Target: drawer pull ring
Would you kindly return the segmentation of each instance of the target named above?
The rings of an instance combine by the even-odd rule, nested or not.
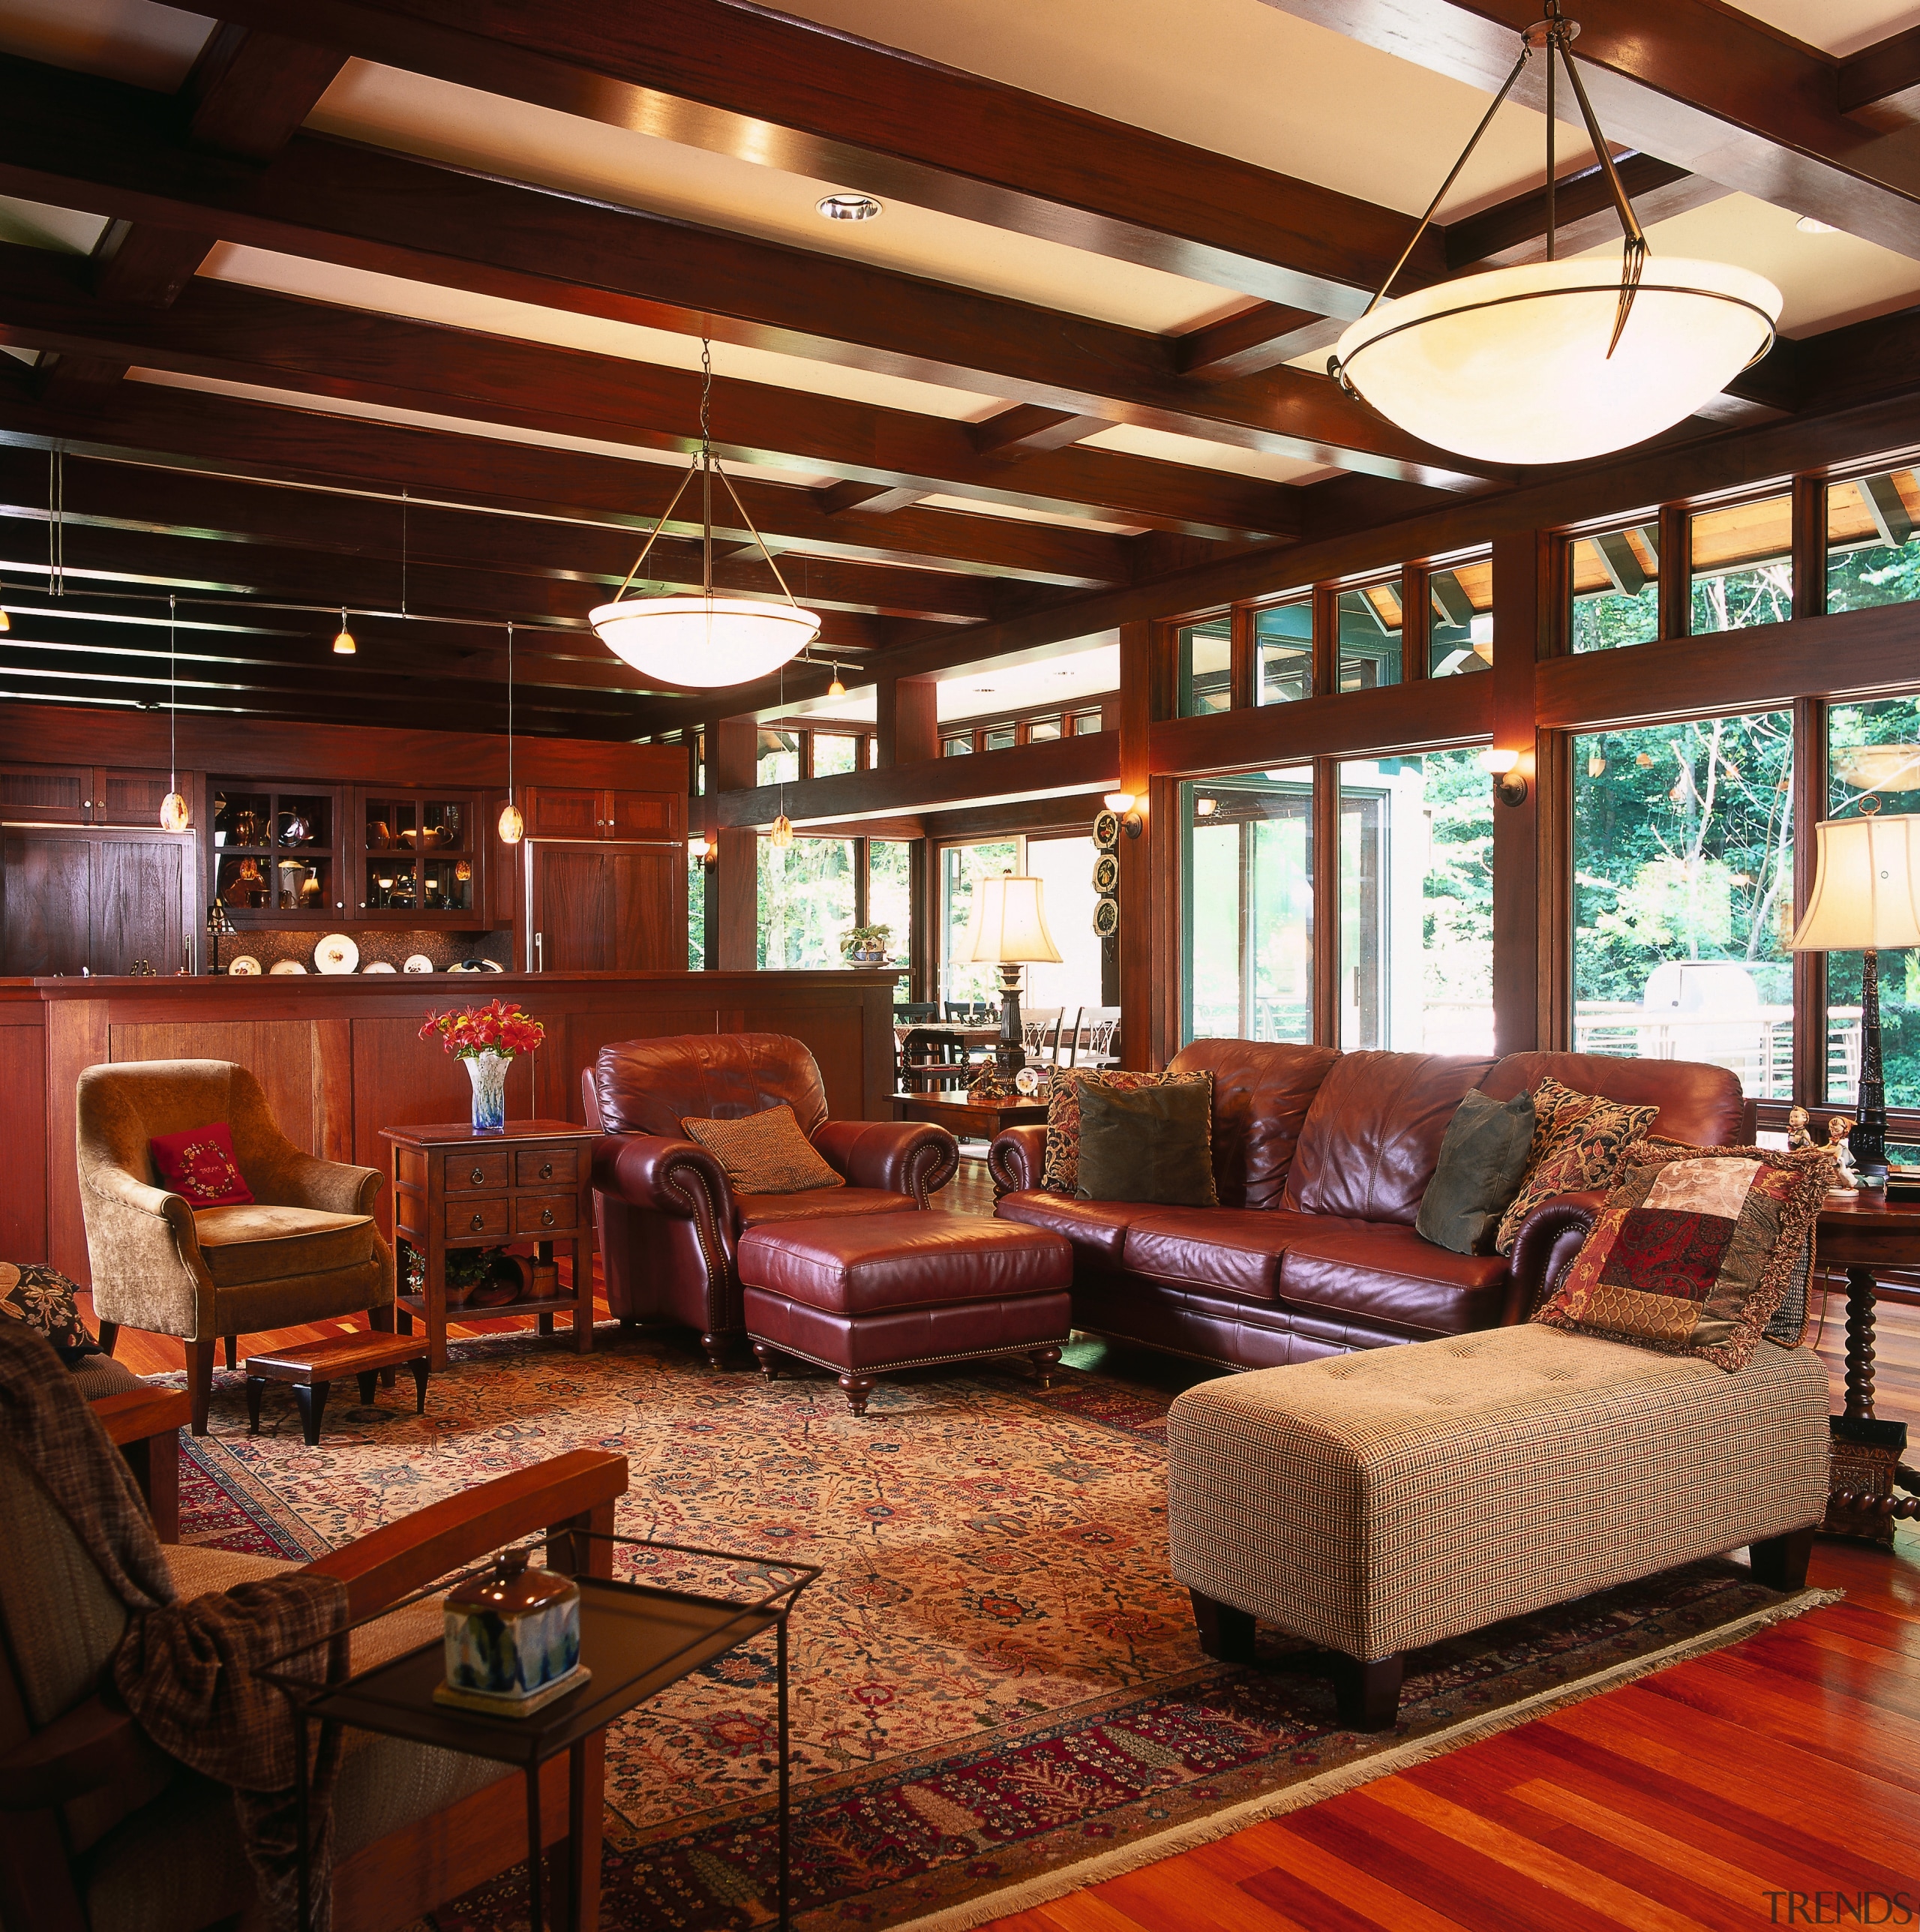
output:
[[[542,1226],[550,1226],[554,1224],[555,1218],[552,1210],[549,1208],[542,1210]]]
[[[472,1230],[478,1232],[484,1228],[485,1218],[484,1214],[476,1212],[472,1217],[470,1225]]]
[[[470,1182],[476,1186],[482,1184],[484,1179],[484,1172],[481,1167],[476,1166],[471,1171],[470,1177]]]
[[[544,1162],[540,1170],[541,1178],[544,1180],[550,1180],[554,1173],[553,1162],[550,1160]]]

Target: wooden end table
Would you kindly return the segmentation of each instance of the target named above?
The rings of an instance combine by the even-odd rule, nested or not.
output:
[[[1876,1269],[1920,1266],[1920,1202],[1891,1202],[1882,1196],[1862,1193],[1851,1200],[1830,1198],[1821,1211],[1817,1227],[1817,1259],[1844,1267],[1848,1283],[1844,1409],[1841,1415],[1830,1418],[1833,1455],[1831,1499],[1823,1532],[1891,1546],[1897,1519],[1920,1518],[1920,1474],[1900,1463],[1907,1440],[1905,1424],[1876,1419],[1873,1401]]]
[[[502,1132],[477,1135],[466,1123],[381,1128],[391,1145],[394,1233],[423,1258],[424,1294],[395,1293],[394,1319],[400,1334],[410,1334],[415,1315],[425,1320],[430,1366],[437,1372],[447,1366],[445,1262],[448,1250],[501,1246],[532,1240],[541,1259],[551,1262],[561,1246],[571,1250],[572,1287],[570,1293],[508,1303],[477,1312],[492,1316],[537,1315],[540,1334],[550,1336],[556,1312],[570,1314],[575,1347],[581,1354],[591,1352],[592,1327],[591,1147],[597,1132],[568,1122],[538,1119],[508,1123]]]
[[[148,1386],[101,1397],[89,1406],[127,1462],[149,1510],[158,1540],[164,1544],[178,1542],[179,1430],[190,1425],[192,1403],[189,1395]]]
[[[416,1413],[424,1413],[430,1364],[422,1344],[410,1336],[375,1330],[328,1337],[248,1356],[246,1363],[246,1396],[251,1434],[259,1433],[262,1400],[267,1380],[277,1380],[292,1384],[308,1446],[317,1446],[323,1412],[332,1382],[351,1375],[357,1378],[362,1406],[370,1406],[381,1372],[409,1366],[416,1387]]]
[[[976,1102],[963,1093],[950,1098],[940,1093],[913,1094],[897,1092],[890,1096],[895,1119],[903,1121],[922,1121],[944,1126],[958,1137],[989,1140],[1005,1128],[1017,1125],[1046,1124],[1048,1112],[1047,1102]]]

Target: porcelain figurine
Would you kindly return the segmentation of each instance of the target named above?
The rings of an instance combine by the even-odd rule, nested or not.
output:
[[[1790,1109],[1787,1119],[1787,1145],[1790,1151],[1804,1151],[1811,1150],[1814,1144],[1810,1130],[1810,1116],[1808,1109],[1796,1105]]]

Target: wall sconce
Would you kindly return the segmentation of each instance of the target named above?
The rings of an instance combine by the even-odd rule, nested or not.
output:
[[[1495,779],[1495,794],[1502,803],[1516,806],[1525,802],[1529,793],[1526,778],[1517,771],[1522,754],[1515,749],[1490,747],[1482,750],[1478,756],[1482,766]]]
[[[1138,808],[1140,801],[1137,795],[1129,792],[1117,791],[1104,794],[1102,802],[1107,809],[1114,813],[1120,820],[1122,828],[1130,838],[1138,838],[1144,829],[1144,820]]]
[[[697,862],[711,862],[716,855],[709,841],[704,835],[696,834],[688,840],[688,853],[689,861]]]
[[[1196,799],[1194,808],[1196,817],[1203,818],[1214,816],[1218,808],[1218,800],[1210,796],[1204,796]]]

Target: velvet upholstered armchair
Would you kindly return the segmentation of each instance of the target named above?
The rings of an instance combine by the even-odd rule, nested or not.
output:
[[[606,1046],[581,1076],[587,1123],[602,1130],[593,1168],[597,1228],[610,1310],[626,1324],[661,1320],[692,1326],[716,1366],[746,1341],[736,1245],[744,1229],[766,1221],[876,1214],[924,1208],[958,1170],[958,1143],[946,1130],[925,1124],[830,1120],[819,1068],[804,1043],[774,1034],[736,1034],[632,1040]],[[684,1118],[740,1119],[785,1102],[815,1150],[848,1184],[796,1193],[750,1194],[734,1189],[719,1160],[684,1134]]]
[[[100,1064],[81,1073],[77,1088],[78,1171],[95,1312],[108,1352],[122,1324],[177,1336],[186,1345],[194,1434],[206,1433],[216,1341],[224,1337],[232,1366],[237,1336],[392,1307],[394,1292],[392,1256],[373,1216],[382,1178],[377,1171],[306,1155],[280,1131],[256,1078],[244,1067],[217,1060]],[[149,1142],[218,1121],[230,1126],[238,1165],[254,1200],[249,1204],[196,1208],[158,1184]]]
[[[256,1881],[242,1846],[231,1792],[165,1754],[101,1687],[128,1616],[78,1533],[16,1450],[0,1443],[0,1917],[10,1932],[202,1932],[258,1922]],[[390,1932],[514,1864],[526,1854],[526,1792],[521,1774],[489,1760],[350,1730],[334,1793],[333,1932]],[[628,1486],[626,1457],[582,1449],[464,1490],[337,1549],[308,1567],[342,1580],[353,1621],[352,1666],[356,1671],[440,1639],[443,1611],[436,1597],[408,1602],[431,1582],[508,1544],[546,1534],[548,1564],[583,1574],[610,1574],[614,1502]],[[571,1778],[580,1777],[579,1830],[554,1876],[563,1892],[585,1882],[584,1923],[595,1923],[602,1812],[598,1740],[576,1756],[554,1758],[542,1772],[543,1838],[550,1844],[567,1832]],[[208,1546],[166,1544],[161,1552],[182,1600],[298,1568],[293,1563]],[[116,1453],[102,1432],[99,1454]]]

